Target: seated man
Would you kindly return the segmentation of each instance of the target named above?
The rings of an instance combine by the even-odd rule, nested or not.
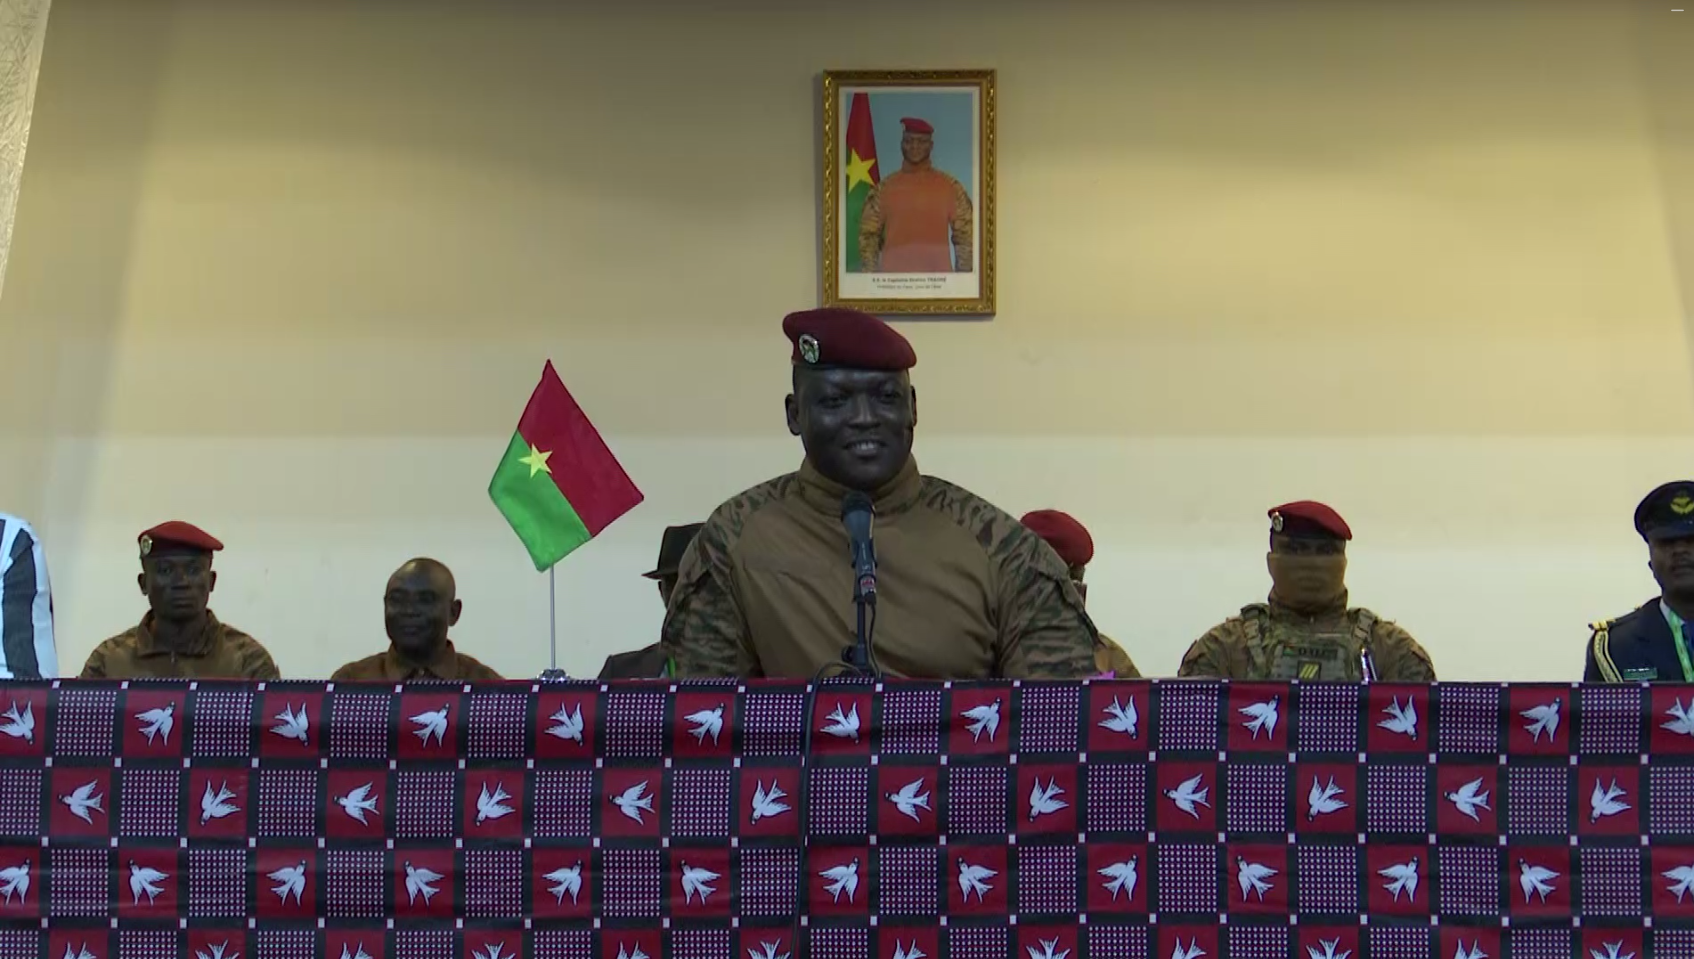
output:
[[[0,679],[32,680],[57,677],[58,671],[54,631],[52,599],[45,554],[39,539],[28,522],[16,516],[0,513]]]
[[[1596,623],[1589,641],[1583,680],[1589,682],[1694,682],[1694,656],[1690,656],[1688,618],[1694,615],[1694,481],[1673,481],[1648,492],[1634,511],[1634,528],[1647,545],[1650,571],[1661,589],[1660,595],[1617,619]]]
[[[656,581],[661,601],[667,605],[676,586],[677,568],[683,554],[703,524],[696,523],[669,527],[663,533],[657,563],[653,570],[643,575],[648,579]],[[639,650],[611,655],[607,658],[598,676],[600,680],[660,677],[667,675],[667,664],[665,654],[660,644],[655,643]]]
[[[1091,536],[1086,528],[1069,514],[1056,510],[1037,510],[1025,514],[1020,521],[1047,542],[1066,566],[1078,594],[1086,600],[1087,589],[1084,580],[1086,566],[1093,558],[1094,548]],[[1139,678],[1141,674],[1125,650],[1110,637],[1100,632],[1094,652],[1097,673],[1111,674],[1117,678]]]
[[[1271,530],[1267,563],[1272,583],[1268,604],[1252,604],[1207,633],[1190,647],[1179,668],[1178,677],[1244,680],[1362,680],[1363,652],[1368,651],[1378,682],[1422,683],[1436,681],[1431,658],[1407,631],[1364,608],[1347,608],[1345,544],[1353,537],[1349,526],[1331,507],[1304,500],[1270,510]]]
[[[792,344],[793,392],[785,401],[788,426],[806,450],[801,468],[737,495],[714,511],[684,556],[662,632],[662,643],[678,677],[811,677],[842,663],[844,651],[855,645],[855,573],[842,520],[844,495],[855,492],[869,497],[875,508],[873,542],[880,573],[872,639],[873,665],[888,676],[932,678],[1078,678],[1093,675],[1096,632],[1063,565],[1036,535],[993,505],[949,482],[921,475],[911,452],[918,408],[908,374],[916,356],[905,338],[875,317],[849,310],[826,309],[790,314],[782,326]]]
[[[416,558],[405,563],[389,577],[384,598],[384,621],[390,643],[389,650],[346,664],[333,673],[332,682],[500,681],[503,677],[478,660],[456,651],[447,631],[458,622],[462,609],[453,575],[445,565],[431,558]]]
[[[142,570],[137,581],[151,608],[139,625],[98,645],[85,663],[80,679],[170,679],[177,678],[259,680],[278,680],[281,674],[266,650],[252,637],[219,621],[208,605],[218,576],[212,569],[212,554],[223,549],[223,543],[187,522],[170,521],[142,533],[138,539]]]

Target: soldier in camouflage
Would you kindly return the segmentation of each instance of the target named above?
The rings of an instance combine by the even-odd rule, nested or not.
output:
[[[79,677],[85,679],[198,679],[279,680],[280,672],[267,651],[250,635],[220,622],[207,605],[217,577],[212,568],[212,554],[224,544],[197,527],[173,520],[143,532],[138,539],[142,570],[137,581],[151,608],[139,625],[98,645],[89,657]]]
[[[1345,545],[1352,537],[1349,526],[1332,508],[1320,503],[1301,501],[1270,510],[1271,532],[1267,563],[1273,584],[1268,603],[1251,605],[1205,634],[1190,647],[1179,668],[1179,677],[1245,680],[1364,680],[1367,662],[1380,682],[1433,682],[1436,677],[1430,657],[1407,631],[1364,608],[1347,608]]]
[[[1086,600],[1087,587],[1084,581],[1086,566],[1093,559],[1094,545],[1088,530],[1072,516],[1059,510],[1045,509],[1026,513],[1020,521],[1044,540],[1066,566],[1076,590]],[[1097,672],[1120,678],[1139,678],[1141,674],[1125,650],[1113,639],[1100,632],[1094,652]]]
[[[865,271],[919,273],[974,272],[974,213],[969,193],[961,182],[932,164],[933,126],[920,118],[902,118],[902,167],[873,187],[861,211],[858,242]]]
[[[1061,561],[1034,533],[986,501],[950,483],[920,474],[911,453],[917,402],[907,373],[917,358],[906,340],[881,320],[852,310],[826,309],[789,315],[782,326],[793,345],[793,392],[785,401],[789,432],[801,438],[806,454],[801,468],[736,495],[712,514],[683,557],[660,639],[678,677],[809,677],[838,665],[855,638],[854,571],[841,518],[844,494],[857,490],[873,500],[879,578],[872,646],[877,667],[888,676],[959,679],[1006,677],[1071,679],[1092,675],[1097,633]]]

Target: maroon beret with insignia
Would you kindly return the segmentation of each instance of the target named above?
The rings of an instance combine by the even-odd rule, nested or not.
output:
[[[1093,557],[1094,547],[1090,534],[1081,523],[1066,513],[1056,510],[1038,510],[1025,514],[1021,519],[1021,523],[1034,532],[1049,544],[1068,567],[1085,567]]]
[[[145,557],[162,549],[171,548],[182,550],[209,552],[223,550],[223,543],[203,530],[189,523],[173,520],[155,526],[143,532],[138,539],[141,555]]]
[[[901,123],[907,131],[919,134],[933,134],[933,126],[928,122],[919,118],[907,117],[901,119]]]
[[[1294,537],[1352,540],[1352,533],[1347,523],[1333,508],[1315,501],[1297,501],[1273,508],[1268,514],[1271,520],[1272,532]]]
[[[840,308],[824,308],[788,314],[783,321],[783,332],[793,344],[792,363],[815,368],[842,368],[887,371],[905,371],[916,365],[915,351],[904,337],[881,319],[855,310]]]

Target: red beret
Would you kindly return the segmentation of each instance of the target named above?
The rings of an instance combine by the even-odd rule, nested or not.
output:
[[[145,557],[163,546],[173,546],[190,550],[210,552],[224,549],[222,542],[194,525],[185,522],[172,520],[155,526],[143,532],[138,539],[141,557]]]
[[[876,317],[854,310],[838,308],[825,308],[788,314],[783,321],[783,331],[793,344],[792,361],[796,364],[816,368],[844,368],[889,371],[905,371],[916,365],[916,355],[909,342],[889,325]]]
[[[1082,524],[1066,513],[1056,510],[1037,510],[1024,515],[1021,520],[1022,524],[1034,532],[1049,544],[1067,566],[1076,567],[1086,566],[1093,556],[1094,548],[1090,534]]]
[[[907,117],[900,120],[907,131],[919,134],[933,134],[933,126],[928,122],[919,118]]]
[[[1276,507],[1268,512],[1273,532],[1299,537],[1333,538],[1343,540],[1352,540],[1352,533],[1347,523],[1335,510],[1324,504],[1313,501],[1298,501]]]

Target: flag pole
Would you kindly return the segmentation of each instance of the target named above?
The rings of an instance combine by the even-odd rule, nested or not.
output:
[[[549,633],[550,655],[550,671],[557,671],[556,603],[556,566],[549,566]]]

